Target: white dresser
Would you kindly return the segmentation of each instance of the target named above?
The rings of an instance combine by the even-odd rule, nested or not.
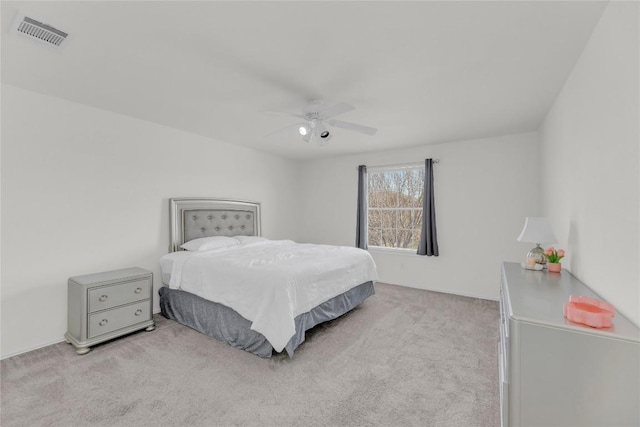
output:
[[[65,339],[76,347],[77,354],[84,354],[90,351],[90,346],[112,339],[137,330],[144,329],[150,331],[155,328],[152,314],[153,302],[153,287],[152,272],[143,269],[134,267],[125,269],[73,277],[68,279],[68,329],[65,335]]]
[[[597,329],[570,322],[563,317],[563,303],[573,294],[601,298],[564,269],[561,274],[526,270],[516,263],[504,263],[502,270],[499,363],[501,410],[502,426],[521,426],[542,427],[557,426],[640,426],[640,329],[617,312],[610,329]]]

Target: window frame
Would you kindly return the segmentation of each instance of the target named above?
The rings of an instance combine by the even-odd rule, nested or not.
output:
[[[366,188],[366,215],[367,223],[366,227],[367,233],[366,238],[367,242],[367,246],[369,250],[399,254],[417,254],[417,248],[409,248],[386,246],[380,246],[372,244],[370,238],[370,234],[369,219],[371,210],[385,211],[420,211],[421,217],[420,223],[416,229],[411,228],[417,232],[419,241],[421,231],[423,216],[423,201],[419,206],[389,207],[376,207],[370,206],[370,175],[379,173],[390,172],[396,172],[406,170],[421,170],[423,175],[421,186],[421,197],[424,197],[424,193],[425,167],[424,163],[406,163],[404,164],[391,165],[385,166],[369,167],[367,171]],[[395,226],[393,230],[399,230]],[[409,230],[404,228],[399,228],[402,230]]]

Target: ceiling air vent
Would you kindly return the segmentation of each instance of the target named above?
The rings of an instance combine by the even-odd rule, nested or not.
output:
[[[29,38],[46,44],[52,47],[59,48],[67,38],[68,34],[48,25],[44,24],[26,16],[18,16],[14,25],[14,31]]]

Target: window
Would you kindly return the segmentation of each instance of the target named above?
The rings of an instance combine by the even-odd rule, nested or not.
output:
[[[422,222],[423,195],[425,174],[424,166],[408,166],[389,169],[368,170],[367,212],[368,218],[368,246],[408,249],[417,249],[419,244]]]

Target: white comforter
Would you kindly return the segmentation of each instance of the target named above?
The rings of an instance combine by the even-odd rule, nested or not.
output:
[[[272,241],[268,240],[204,252],[191,252],[174,260],[169,288],[184,290],[209,300],[228,306],[253,323],[251,328],[265,336],[276,351],[281,352],[295,332],[294,318],[300,314],[307,312],[318,305],[360,284],[378,279],[375,263],[369,253],[360,249],[348,247],[307,244],[299,244],[289,240]]]

